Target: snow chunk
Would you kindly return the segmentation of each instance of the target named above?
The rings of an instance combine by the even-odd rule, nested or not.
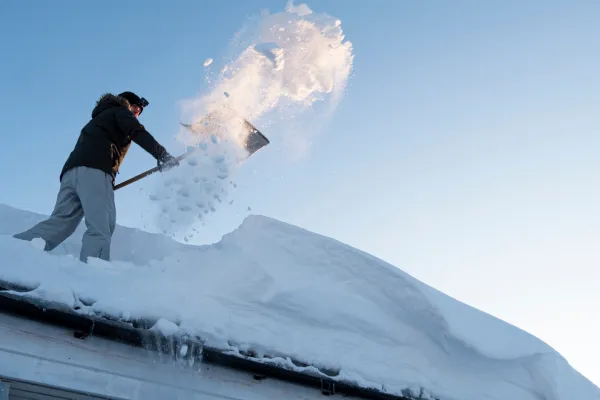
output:
[[[259,54],[263,55],[272,62],[274,69],[280,69],[283,67],[284,57],[284,53],[280,46],[275,43],[271,42],[267,42],[265,43],[261,43],[254,46],[254,50]]]
[[[294,6],[293,1],[294,0],[290,0],[287,4],[285,10],[290,13],[299,15],[300,16],[306,16],[312,14],[312,10],[310,9],[308,5],[303,3],[297,6]]]
[[[207,58],[204,62],[204,64],[203,62],[204,67],[208,67],[209,66],[213,63],[213,59],[211,58]]]
[[[179,331],[179,327],[174,323],[170,321],[160,318],[152,328],[149,330],[157,332],[165,336],[171,336],[177,334]]]
[[[33,246],[35,248],[39,250],[44,250],[46,243],[43,239],[39,238],[34,238],[31,242],[31,243]]]
[[[188,346],[185,344],[183,344],[180,348],[178,353],[180,357],[185,357],[187,355],[188,351]]]

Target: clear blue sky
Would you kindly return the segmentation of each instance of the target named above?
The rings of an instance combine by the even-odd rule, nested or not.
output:
[[[411,2],[407,1],[368,2],[321,0],[308,3],[315,12],[325,12],[340,18],[348,39],[354,43],[355,62],[349,90],[333,119],[304,159],[290,163],[277,154],[278,132],[266,132],[275,144],[252,159],[237,177],[236,203],[251,206],[252,212],[267,215],[330,236],[385,259],[440,290],[528,330],[559,350],[584,374],[600,385],[599,349],[600,265],[600,78],[600,1]],[[202,63],[206,57],[222,58],[229,41],[247,18],[265,8],[277,13],[285,7],[285,0],[100,2],[6,0],[0,1],[0,130],[3,139],[0,202],[37,212],[50,213],[58,186],[58,174],[99,94],[133,89],[152,102],[140,119],[173,154],[182,150],[172,137],[178,128],[179,110],[176,102],[205,90]],[[148,200],[133,186],[117,193],[118,223],[130,226],[146,227],[140,206]],[[202,234],[206,241],[213,241],[239,224],[246,214],[223,207]],[[155,165],[152,158],[134,146],[121,170],[120,180]]]

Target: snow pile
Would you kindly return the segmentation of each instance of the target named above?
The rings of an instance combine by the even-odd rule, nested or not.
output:
[[[245,118],[264,131],[270,139],[277,138],[296,155],[305,152],[316,129],[312,126],[272,126],[278,121],[292,120],[301,124],[305,113],[310,113],[304,120],[312,125],[329,117],[343,96],[353,63],[352,43],[346,40],[339,20],[324,14],[315,13],[305,4],[295,5],[290,2],[283,12],[271,14],[264,12],[258,19],[253,19],[238,33],[232,44],[233,60],[222,66],[215,77],[212,69],[216,63],[209,57],[203,63],[210,86],[207,94],[182,102],[182,120],[192,124],[194,131],[182,128],[177,139],[198,154],[190,163],[189,167],[170,171],[151,195],[151,199],[156,200],[159,213],[158,225],[165,233],[193,235],[194,229],[224,202],[229,202],[229,192],[236,186],[231,178],[246,155],[242,148],[248,134],[242,123]]]
[[[32,243],[19,241],[7,235],[0,236],[0,280],[19,283],[34,290],[20,294],[80,307],[79,313],[93,313],[126,319],[145,318],[157,321],[153,329],[170,334],[192,333],[202,336],[210,345],[233,351],[249,351],[270,357],[271,361],[296,368],[290,360],[333,371],[334,379],[342,379],[397,394],[406,388],[418,393],[422,388],[426,399],[435,396],[442,400],[570,400],[575,399],[600,400],[600,390],[571,367],[566,360],[543,342],[521,330],[454,300],[378,259],[341,243],[265,217],[251,216],[236,230],[214,245],[201,247],[185,246],[172,242],[172,250],[166,244],[161,255],[142,266],[116,260],[110,263],[94,260],[86,265],[77,260],[77,248],[69,256],[39,251]],[[25,218],[27,214],[5,209],[1,224],[22,225],[11,221]],[[121,240],[133,242],[140,233],[129,229]]]

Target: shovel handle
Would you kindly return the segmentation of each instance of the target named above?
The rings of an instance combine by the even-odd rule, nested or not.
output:
[[[114,190],[117,190],[130,184],[140,180],[154,173],[159,171],[159,170],[158,166],[148,170],[133,177],[114,186]],[[188,152],[176,157],[176,161],[180,161],[190,156],[193,152]]]

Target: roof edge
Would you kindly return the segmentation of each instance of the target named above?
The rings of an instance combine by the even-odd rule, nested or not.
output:
[[[336,377],[332,371],[322,370],[312,365],[319,373],[299,371],[273,363],[269,358],[260,358],[248,353],[235,352],[205,345],[202,338],[183,335],[166,336],[157,331],[148,329],[150,324],[128,322],[113,320],[100,316],[79,313],[69,307],[59,303],[37,299],[4,291],[0,287],[0,312],[19,316],[48,324],[72,329],[74,337],[83,340],[93,335],[163,354],[170,354],[174,359],[189,361],[192,365],[197,361],[214,364],[251,373],[256,380],[272,378],[319,389],[324,395],[340,394],[375,400],[415,400],[419,398],[409,393],[402,395],[391,394],[372,388],[366,388]],[[308,366],[305,364],[291,361],[298,366]]]

